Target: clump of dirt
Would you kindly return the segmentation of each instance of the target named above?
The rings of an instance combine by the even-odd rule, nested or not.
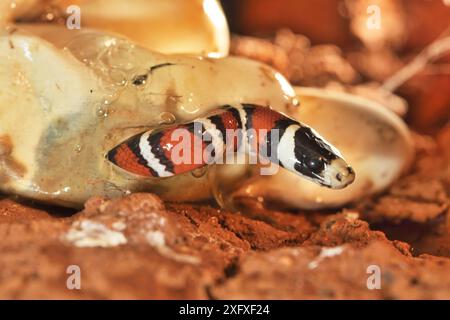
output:
[[[250,253],[241,263],[237,275],[212,289],[213,297],[223,299],[347,299],[422,299],[449,298],[450,282],[448,278],[450,263],[449,259],[433,259],[428,257],[412,258],[398,250],[391,242],[379,240],[373,240],[361,248],[346,244],[331,248],[312,246],[304,246],[293,248],[282,248],[268,252]],[[376,289],[377,283],[373,282],[369,275],[377,270],[381,272],[380,290]]]
[[[413,246],[415,254],[426,253],[450,257],[450,159],[447,146],[450,145],[450,126],[441,130],[436,139],[415,135],[416,149],[416,160],[411,172],[394,183],[392,187],[383,194],[356,203],[354,207],[361,212],[364,219],[370,222],[374,228],[383,230],[389,237],[406,241]]]

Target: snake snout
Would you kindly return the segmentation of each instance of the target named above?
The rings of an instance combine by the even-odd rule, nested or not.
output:
[[[341,189],[352,183],[355,179],[355,173],[352,167],[347,164],[346,161],[341,158],[339,158],[332,161],[328,167],[325,174],[325,179],[328,183],[329,187],[335,189]]]

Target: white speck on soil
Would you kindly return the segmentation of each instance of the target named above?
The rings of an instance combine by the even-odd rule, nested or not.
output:
[[[64,240],[78,247],[113,247],[127,243],[127,239],[121,232],[112,230],[103,224],[89,220],[85,220],[81,221],[77,221],[73,223],[70,229],[64,236]]]
[[[127,227],[125,222],[121,221],[117,221],[112,224],[112,228],[118,231],[122,231],[126,229],[126,227]]]
[[[320,253],[316,259],[315,259],[308,264],[308,269],[313,269],[317,268],[319,264],[323,259],[340,255],[344,251],[344,247],[342,246],[338,246],[336,247],[332,247],[328,248],[326,247],[322,248]]]
[[[146,233],[146,238],[149,244],[155,247],[161,247],[165,246],[165,237],[163,232],[159,231],[150,231]]]
[[[182,254],[176,252],[166,245],[165,236],[163,232],[159,231],[147,231],[146,236],[147,242],[152,246],[157,249],[160,254],[167,257],[183,263],[197,264],[200,263],[200,259],[194,256]]]

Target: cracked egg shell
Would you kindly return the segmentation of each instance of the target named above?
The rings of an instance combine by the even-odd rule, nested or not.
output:
[[[278,105],[282,110],[295,99],[295,91],[282,76],[267,66],[255,61],[233,57],[214,59],[155,53],[117,36],[87,29],[68,30],[59,26],[34,24],[27,26],[18,24],[15,33],[0,32],[0,131],[0,190],[30,198],[71,207],[80,207],[92,195],[117,196],[129,192],[146,191],[156,193],[167,201],[197,201],[211,197],[208,179],[204,176],[196,177],[189,173],[166,179],[145,179],[134,177],[115,169],[105,157],[106,152],[122,141],[140,132],[163,125],[169,120],[173,122],[186,122],[197,118],[222,105],[244,102],[267,105]],[[156,65],[167,65],[150,74],[149,69]],[[149,75],[145,81],[134,81],[143,74]]]
[[[81,28],[93,28],[105,31],[120,34],[149,49],[165,53],[188,53],[222,57],[228,54],[230,38],[227,22],[220,4],[217,0],[80,0],[52,0],[50,7],[48,1],[32,0],[0,0],[0,25],[2,21],[11,23],[15,21],[73,23],[79,20]],[[79,8],[80,19],[73,19]]]

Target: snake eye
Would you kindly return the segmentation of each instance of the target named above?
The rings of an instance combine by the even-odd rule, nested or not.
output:
[[[306,163],[307,167],[313,172],[315,173],[319,173],[323,171],[325,168],[325,163],[322,158],[317,158],[319,159],[308,159]]]

